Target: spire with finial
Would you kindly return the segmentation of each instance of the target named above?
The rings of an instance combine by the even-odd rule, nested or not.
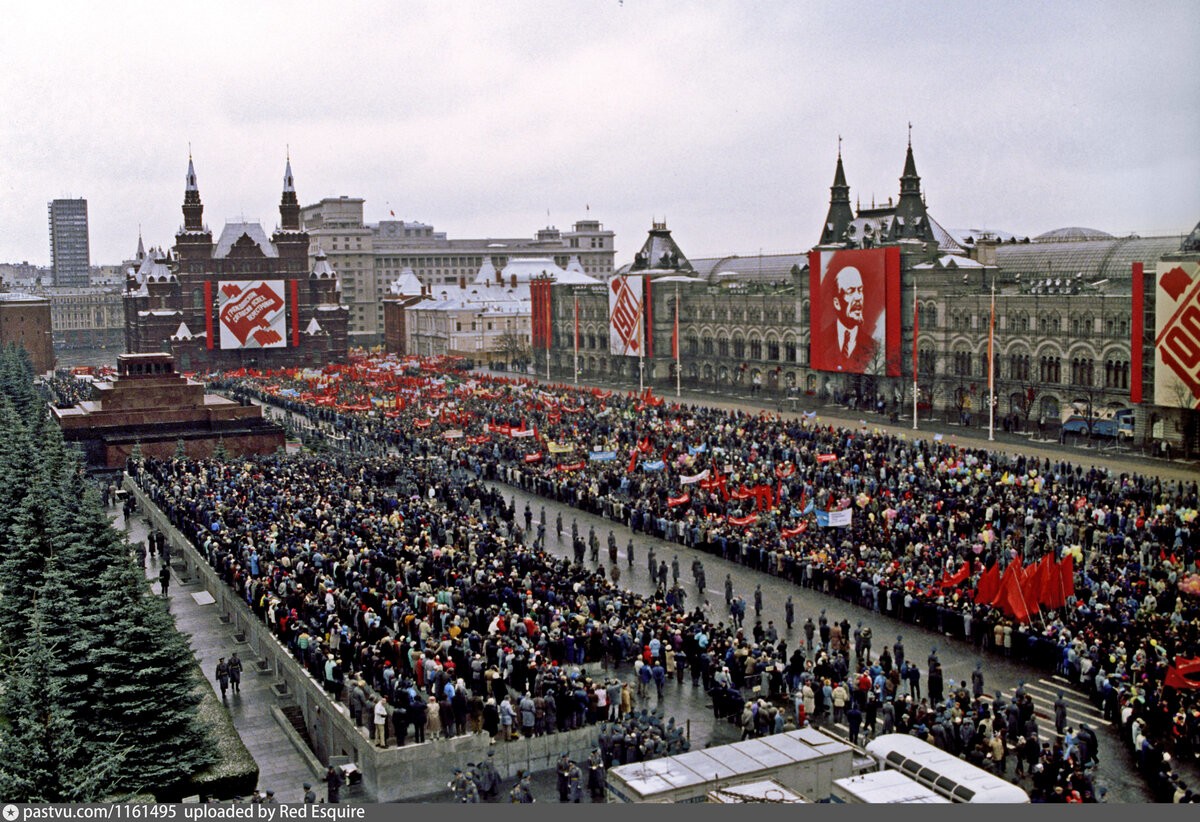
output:
[[[184,221],[184,230],[198,232],[203,230],[203,222],[202,218],[203,208],[200,198],[191,150],[189,145],[188,165],[185,186],[185,197],[183,205]]]
[[[283,189],[280,206],[280,228],[285,231],[300,231],[300,210],[295,189],[293,176],[290,164],[290,146],[286,153],[285,171],[283,185]]]
[[[295,192],[292,171],[290,165],[290,145],[285,153],[286,159],[285,172],[283,186],[283,192]]]
[[[145,259],[145,253],[141,227],[139,223],[138,234],[138,241],[135,259],[140,262]]]
[[[831,190],[830,206],[820,240],[821,244],[828,244],[837,243],[841,241],[846,229],[855,218],[850,205],[849,190],[844,171],[841,150],[842,137],[839,133],[835,176]]]
[[[933,239],[933,233],[927,215],[920,184],[920,178],[916,169],[911,139],[911,123],[908,123],[909,135],[904,168],[900,181],[900,197],[896,207],[895,214],[901,221],[897,227],[899,237],[920,239],[928,241]]]

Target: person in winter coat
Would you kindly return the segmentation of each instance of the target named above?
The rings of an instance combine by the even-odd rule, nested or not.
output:
[[[521,731],[524,736],[528,738],[533,736],[536,723],[536,706],[530,692],[527,691],[524,695],[519,704]]]
[[[514,711],[510,700],[505,699],[499,702],[500,737],[505,741],[511,741],[513,737]]]
[[[409,717],[413,727],[414,743],[424,743],[426,739],[426,730],[428,722],[428,704],[418,691],[415,697],[411,700],[409,710]]]
[[[490,697],[486,700],[483,709],[483,718],[482,725],[483,731],[487,733],[494,739],[499,736],[499,732],[500,720],[498,707],[494,698]]]
[[[220,688],[222,700],[224,700],[230,683],[230,677],[229,668],[224,657],[221,657],[216,667],[215,676]]]

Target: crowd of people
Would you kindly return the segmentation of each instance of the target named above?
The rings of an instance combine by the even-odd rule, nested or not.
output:
[[[1153,783],[1166,756],[1196,757],[1200,751],[1200,704],[1193,689],[1163,687],[1166,673],[1177,658],[1196,657],[1200,610],[1178,584],[1197,569],[1197,484],[954,446],[933,438],[911,439],[877,430],[829,427],[812,418],[661,404],[646,396],[627,397],[495,379],[455,383],[439,375],[426,389],[369,413],[343,409],[371,391],[369,378],[341,380],[332,405],[305,401],[300,380],[286,374],[269,378],[231,377],[221,385],[238,395],[269,400],[341,432],[352,443],[370,443],[406,457],[350,463],[323,493],[314,493],[324,463],[258,467],[271,494],[255,489],[233,469],[182,463],[151,469],[167,489],[232,487],[234,500],[198,505],[193,494],[175,494],[194,523],[208,528],[199,542],[266,617],[273,593],[281,632],[302,609],[331,614],[354,641],[332,640],[342,670],[366,671],[380,686],[389,662],[424,688],[452,662],[455,684],[479,657],[484,670],[528,673],[552,660],[570,683],[573,668],[566,646],[595,662],[616,642],[625,658],[647,634],[670,635],[676,613],[679,651],[691,662],[683,640],[697,621],[715,629],[708,617],[666,597],[682,586],[663,584],[653,598],[634,598],[595,569],[544,555],[545,517],[535,536],[484,482],[495,479],[621,521],[635,530],[720,556],[1071,678],[1120,728]],[[991,564],[1035,560],[1045,553],[1076,555],[1074,590],[1064,607],[1023,622],[971,596],[977,578]],[[515,558],[516,583],[502,586],[474,556]],[[251,544],[243,520],[251,502],[270,544]],[[817,527],[814,512],[850,511],[847,527]],[[717,651],[739,647],[737,618],[722,626]],[[422,648],[445,632],[450,638],[427,669]],[[446,514],[473,504],[477,531]],[[954,587],[939,584],[965,561],[971,573]],[[504,613],[533,619],[523,632],[507,624]],[[778,650],[760,645],[759,654],[788,667]],[[401,557],[374,555],[391,539]],[[281,568],[295,583],[262,580]],[[561,637],[561,653],[550,653],[551,636]],[[385,635],[404,650],[379,645]],[[397,491],[382,505],[388,483]]]

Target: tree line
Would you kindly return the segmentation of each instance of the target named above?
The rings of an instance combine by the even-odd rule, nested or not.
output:
[[[161,598],[153,595],[125,537],[114,529],[76,448],[67,445],[34,384],[32,365],[24,349],[7,344],[0,353],[0,776],[0,797],[9,802],[93,802],[168,790],[215,760],[215,745],[196,717],[201,695],[194,657]]]

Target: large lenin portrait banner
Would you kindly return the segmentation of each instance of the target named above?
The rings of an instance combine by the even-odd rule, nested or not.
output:
[[[244,349],[286,347],[286,332],[285,289],[283,280],[241,282],[223,281],[218,284],[218,312],[220,349]]]
[[[645,356],[644,311],[644,279],[640,276],[615,276],[608,282],[609,311],[610,353],[619,356]]]
[[[1156,271],[1154,403],[1163,406],[1195,409],[1200,407],[1200,263],[1178,261],[1159,261]]]
[[[900,375],[900,250],[896,247],[885,248],[810,252],[810,364],[815,370],[896,377]]]

